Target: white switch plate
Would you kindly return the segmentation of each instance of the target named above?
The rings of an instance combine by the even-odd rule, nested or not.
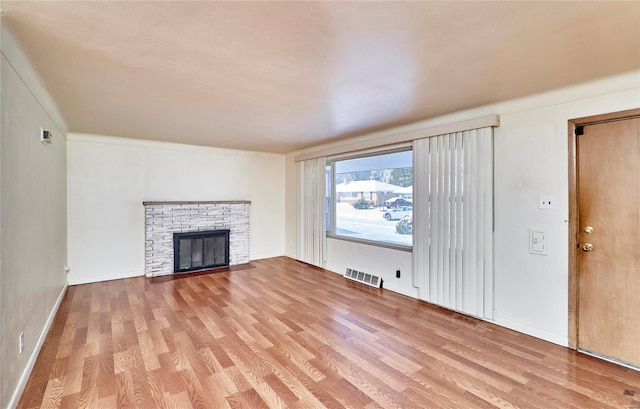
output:
[[[539,195],[539,209],[543,209],[546,210],[551,209],[555,209],[556,207],[556,200],[554,196],[545,195],[541,195],[540,197]]]
[[[532,228],[529,233],[530,241],[530,247],[529,251],[533,254],[544,255],[548,255],[548,230],[544,229]]]

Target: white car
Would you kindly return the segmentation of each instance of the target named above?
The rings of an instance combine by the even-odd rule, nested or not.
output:
[[[412,217],[412,207],[402,207],[398,208],[389,209],[384,211],[383,216],[387,221],[394,220],[399,220],[407,216]]]

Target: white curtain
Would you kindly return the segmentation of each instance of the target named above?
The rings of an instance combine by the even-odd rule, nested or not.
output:
[[[320,157],[297,162],[298,177],[297,234],[297,259],[304,262],[320,267],[324,267],[325,235],[326,172],[326,157]]]
[[[493,318],[493,131],[491,127],[448,134],[417,140],[413,142],[414,165],[414,240],[413,246],[414,286],[418,287],[419,298],[432,303],[479,317]]]

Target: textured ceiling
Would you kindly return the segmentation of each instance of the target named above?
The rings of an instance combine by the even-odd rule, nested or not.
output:
[[[59,2],[3,1],[4,22],[19,42],[57,104],[71,131],[253,150],[283,152],[338,139],[633,70],[640,69],[640,2],[133,2]]]

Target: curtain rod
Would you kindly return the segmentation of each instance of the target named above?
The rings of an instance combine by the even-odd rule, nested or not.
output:
[[[297,162],[324,156],[329,156],[391,145],[439,135],[488,127],[496,127],[500,126],[500,119],[499,115],[492,115],[484,117],[448,124],[424,128],[381,137],[372,139],[322,148],[298,155],[293,159]]]

